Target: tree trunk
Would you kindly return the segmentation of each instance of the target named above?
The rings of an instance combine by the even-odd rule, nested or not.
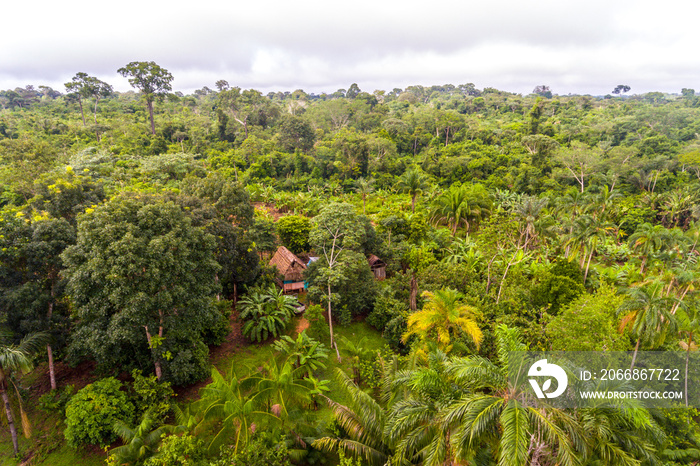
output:
[[[0,392],[5,407],[8,424],[10,431],[12,439],[14,452],[16,458],[19,454],[18,440],[16,428],[12,412],[8,394],[7,393],[5,382],[3,381],[0,387]]]
[[[418,291],[417,280],[415,271],[412,270],[412,273],[410,285],[411,289],[410,290],[410,308],[413,313],[417,310],[417,297]]]
[[[155,129],[154,117],[153,112],[154,112],[153,107],[153,103],[151,100],[147,100],[147,105],[149,113],[150,120],[151,126],[151,134],[154,135],[156,134]]]
[[[331,286],[329,281],[327,288],[328,296],[328,318],[330,338],[330,345],[332,349],[334,347],[334,343],[333,326],[332,322],[331,299]]]
[[[411,202],[412,208],[412,213],[415,213],[415,209],[416,199],[417,194],[415,192],[412,196],[412,204]]]
[[[641,340],[641,336],[640,338],[638,338],[634,351],[632,360],[630,368],[631,371],[634,367],[637,355]]]
[[[47,343],[47,350],[48,358],[49,370],[51,389],[53,391],[57,390],[57,386],[56,382],[54,362],[52,350],[51,345]]]
[[[685,404],[688,408],[688,374],[689,358],[692,341],[693,337],[692,336],[692,332],[690,332],[687,344],[685,367],[685,380],[684,385],[685,383]]]
[[[47,347],[49,370],[51,389],[56,390],[57,388],[54,363],[52,349],[50,343],[46,345]],[[50,293],[51,297],[49,304],[47,315],[48,321],[50,326],[53,311],[55,294],[55,280],[52,280]]]
[[[584,275],[584,285],[586,283],[590,265],[593,253],[595,252],[595,248],[592,248],[588,258],[586,267]]]
[[[154,367],[156,376],[159,382],[162,377],[162,367],[159,358],[155,357],[154,360]],[[152,353],[154,349],[152,345],[152,338],[147,326],[144,326],[146,333],[148,343]],[[162,338],[163,331],[163,327],[160,325],[158,334],[159,338]]]
[[[81,97],[79,97],[79,106],[80,108],[82,121],[84,126],[86,126],[86,122],[84,114],[83,106]]]

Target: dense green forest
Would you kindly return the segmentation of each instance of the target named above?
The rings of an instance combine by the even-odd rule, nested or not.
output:
[[[133,62],[119,70],[135,90],[120,93],[99,79],[80,72],[60,92],[44,86],[0,91],[0,391],[5,405],[1,454],[5,464],[52,464],[169,465],[680,465],[700,462],[700,412],[685,406],[660,410],[618,400],[570,410],[535,406],[507,380],[510,350],[621,351],[659,350],[687,354],[697,349],[700,218],[700,99],[695,93],[623,95],[630,87],[620,85],[609,96],[554,95],[545,85],[526,96],[465,84],[365,92],[355,84],[330,94],[246,91],[221,80],[190,95],[171,91],[172,74],[152,62]],[[279,246],[284,246],[303,261],[306,289],[298,295],[282,294],[280,272],[268,263]],[[386,265],[386,279],[377,281],[367,261],[373,255]]]

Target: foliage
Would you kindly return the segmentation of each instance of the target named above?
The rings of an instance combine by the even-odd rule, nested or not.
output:
[[[206,452],[202,441],[193,435],[187,434],[181,435],[170,435],[164,436],[156,454],[145,461],[143,466],[209,466],[210,464],[207,459]]]
[[[152,417],[150,412],[146,411],[142,416],[139,424],[134,428],[130,428],[128,424],[119,420],[116,421],[113,427],[114,432],[118,434],[124,444],[111,450],[107,463],[114,466],[131,465],[141,465],[146,460],[153,456],[157,450],[163,436],[170,433],[174,430],[173,426],[162,425],[156,428],[157,421]]]
[[[212,466],[291,466],[288,449],[285,443],[281,441],[275,443],[263,434],[256,434],[246,446],[242,450],[237,452],[232,446],[222,447],[219,458],[217,461],[211,463]]]
[[[239,301],[240,309],[240,318],[244,321],[242,333],[252,341],[263,342],[270,336],[278,337],[294,314],[298,302],[295,298],[284,295],[283,291],[273,286],[267,289],[251,289],[245,297]]]
[[[607,287],[602,287],[592,295],[585,294],[565,305],[559,315],[547,325],[546,331],[551,340],[552,350],[581,351],[624,351],[629,349],[629,339],[624,335],[620,335],[617,328],[616,310],[623,303],[623,298],[617,295],[614,289]]]
[[[214,305],[214,297],[218,289],[216,274],[220,268],[214,258],[215,239],[194,225],[184,209],[174,203],[157,197],[137,196],[120,196],[79,218],[77,245],[66,250],[62,257],[67,265],[68,288],[75,305],[75,315],[79,317],[71,345],[74,354],[92,355],[101,367],[114,367],[119,364],[144,368],[152,364],[158,377],[164,376],[175,384],[186,384],[205,377],[208,372],[203,334],[224,318]]]
[[[66,427],[64,435],[69,445],[76,449],[85,444],[104,446],[109,445],[117,439],[117,435],[113,430],[114,424],[118,421],[129,423],[133,420],[135,409],[125,392],[121,391],[122,384],[116,379],[109,377],[90,384],[77,392],[66,405]]]
[[[431,293],[427,291],[423,293],[426,303],[422,310],[409,315],[407,323],[408,328],[402,339],[405,343],[411,336],[416,335],[425,344],[434,340],[442,351],[448,352],[453,348],[452,339],[456,337],[458,332],[462,332],[470,338],[478,349],[482,339],[483,335],[477,324],[478,316],[477,309],[462,302],[463,296],[455,290],[448,288]]]
[[[317,370],[327,368],[324,362],[328,357],[328,350],[324,344],[308,336],[305,330],[298,334],[296,340],[284,334],[279,340],[274,342],[273,348],[283,354],[287,362],[291,361],[293,368],[308,376],[312,376]]]
[[[296,215],[291,215],[280,218],[277,222],[277,230],[281,243],[294,253],[297,254],[308,251],[310,247],[309,240],[309,234],[311,230],[311,222],[307,217]]]
[[[132,371],[133,383],[131,387],[133,394],[131,398],[138,414],[142,415],[149,412],[151,418],[156,426],[164,422],[171,412],[171,400],[175,395],[170,383],[168,382],[158,382],[156,375],[144,376],[140,370],[136,369]]]
[[[74,395],[75,389],[74,385],[67,385],[60,390],[50,391],[40,396],[38,400],[38,405],[40,409],[49,412],[58,412],[63,417],[65,417],[66,405]]]

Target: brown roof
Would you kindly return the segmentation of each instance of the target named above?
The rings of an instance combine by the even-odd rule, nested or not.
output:
[[[300,267],[302,270],[306,269],[306,265],[296,256],[284,246],[280,246],[275,253],[269,263],[270,265],[275,266],[282,275],[286,275],[290,268]]]
[[[384,266],[385,264],[378,256],[374,255],[370,255],[368,258],[369,265],[372,267],[375,266]]]

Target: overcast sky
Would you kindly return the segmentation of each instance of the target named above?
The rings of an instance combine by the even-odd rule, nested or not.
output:
[[[0,32],[0,89],[43,84],[64,92],[63,84],[80,71],[100,78],[121,92],[130,89],[128,82],[115,71],[131,61],[154,61],[174,74],[173,89],[188,93],[223,79],[236,86],[267,91],[302,89],[310,93],[332,92],[356,82],[365,91],[420,85],[474,83],[478,88],[489,87],[526,94],[539,84],[548,85],[555,94],[608,94],[618,84],[630,85],[633,93],[656,91],[679,93],[684,86],[700,90],[700,29],[697,25],[700,3],[684,0],[541,0],[530,2],[509,0],[457,1],[368,0],[344,1],[271,0],[243,1],[200,0],[189,2],[130,0],[115,2],[38,0],[27,4],[14,0],[3,5]]]

